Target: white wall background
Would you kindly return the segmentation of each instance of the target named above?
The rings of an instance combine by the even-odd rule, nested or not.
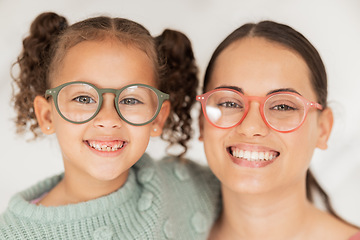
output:
[[[346,219],[360,226],[360,158],[359,154],[360,140],[360,108],[358,102],[360,86],[360,0],[292,0],[255,0],[251,1],[231,0],[122,0],[95,1],[83,0],[64,0],[60,1],[38,0],[29,1],[23,0],[0,0],[0,182],[0,212],[4,211],[11,196],[15,193],[26,188],[40,180],[63,170],[61,158],[56,140],[52,137],[30,142],[15,134],[15,128],[13,123],[14,113],[10,105],[11,87],[10,67],[20,52],[22,39],[26,34],[33,19],[42,11],[54,11],[65,16],[72,23],[87,17],[103,14],[128,18],[136,21],[148,28],[153,35],[157,35],[165,28],[172,28],[180,30],[187,34],[192,41],[201,72],[201,79],[210,56],[217,45],[226,35],[245,22],[269,19],[285,23],[300,31],[317,47],[326,65],[329,78],[329,100],[335,114],[335,124],[328,151],[316,151],[312,164],[313,170],[321,183],[331,196],[336,210]],[[205,163],[202,144],[197,141],[198,135],[197,131],[187,156],[202,163]],[[165,144],[155,138],[149,145],[148,152],[156,158],[164,155]],[[194,111],[195,118],[199,115]]]

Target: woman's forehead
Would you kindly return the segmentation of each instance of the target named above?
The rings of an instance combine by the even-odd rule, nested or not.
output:
[[[207,90],[213,89],[222,85],[230,85],[239,87],[243,89],[244,93],[249,92],[249,94],[261,95],[274,90],[284,88],[293,88],[300,92],[306,92],[306,89],[311,89],[310,72],[306,63],[300,55],[294,51],[280,44],[266,40],[267,39],[256,37],[251,37],[234,42],[219,55],[215,63],[214,67]]]

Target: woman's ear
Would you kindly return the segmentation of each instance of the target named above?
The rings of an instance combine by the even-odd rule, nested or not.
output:
[[[202,112],[201,112],[198,120],[199,128],[200,135],[199,136],[199,141],[203,141],[203,132],[204,116]]]
[[[53,121],[52,116],[52,110],[51,105],[44,97],[40,96],[36,96],[34,100],[34,107],[35,113],[37,120],[42,132],[45,134],[50,134],[54,133]]]
[[[323,150],[327,149],[328,145],[327,147],[328,138],[329,139],[333,124],[333,114],[331,109],[329,108],[325,108],[320,115],[318,123],[319,131],[319,135],[317,143],[317,147]]]
[[[154,121],[152,123],[152,128],[151,135],[152,137],[156,137],[161,135],[163,131],[163,128],[168,117],[170,113],[170,110],[171,106],[170,101],[167,101],[163,102],[161,109],[158,115]]]

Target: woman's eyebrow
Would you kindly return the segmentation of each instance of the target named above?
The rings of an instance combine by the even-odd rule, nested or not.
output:
[[[279,88],[281,89],[276,89],[268,92],[266,95],[269,95],[274,93],[283,92],[292,92],[297,94],[301,96],[302,96],[299,92],[292,88]]]
[[[269,95],[274,93],[283,92],[292,92],[300,95],[301,96],[302,96],[299,92],[292,88],[278,88],[280,89],[275,89],[268,92],[266,95]],[[232,89],[241,93],[244,94],[244,92],[242,88],[236,86],[226,85],[222,85],[220,86],[215,88],[215,89],[219,89],[226,88]]]
[[[241,90],[243,89],[236,86],[222,85],[220,86],[215,88],[215,89],[219,89],[226,88],[234,90],[240,92],[242,94],[244,94],[243,90]]]

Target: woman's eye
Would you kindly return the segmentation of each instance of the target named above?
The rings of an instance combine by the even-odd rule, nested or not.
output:
[[[96,102],[90,97],[88,96],[77,96],[79,97],[75,97],[73,100],[83,104],[87,104],[94,103]]]
[[[277,105],[271,108],[273,110],[283,111],[287,111],[296,110],[296,108],[290,106],[285,104],[281,104]]]
[[[240,108],[242,107],[238,104],[234,102],[226,101],[228,102],[219,103],[218,106],[228,108]]]
[[[127,98],[122,100],[121,99],[120,104],[131,105],[139,104],[143,104],[142,102],[134,98]]]

